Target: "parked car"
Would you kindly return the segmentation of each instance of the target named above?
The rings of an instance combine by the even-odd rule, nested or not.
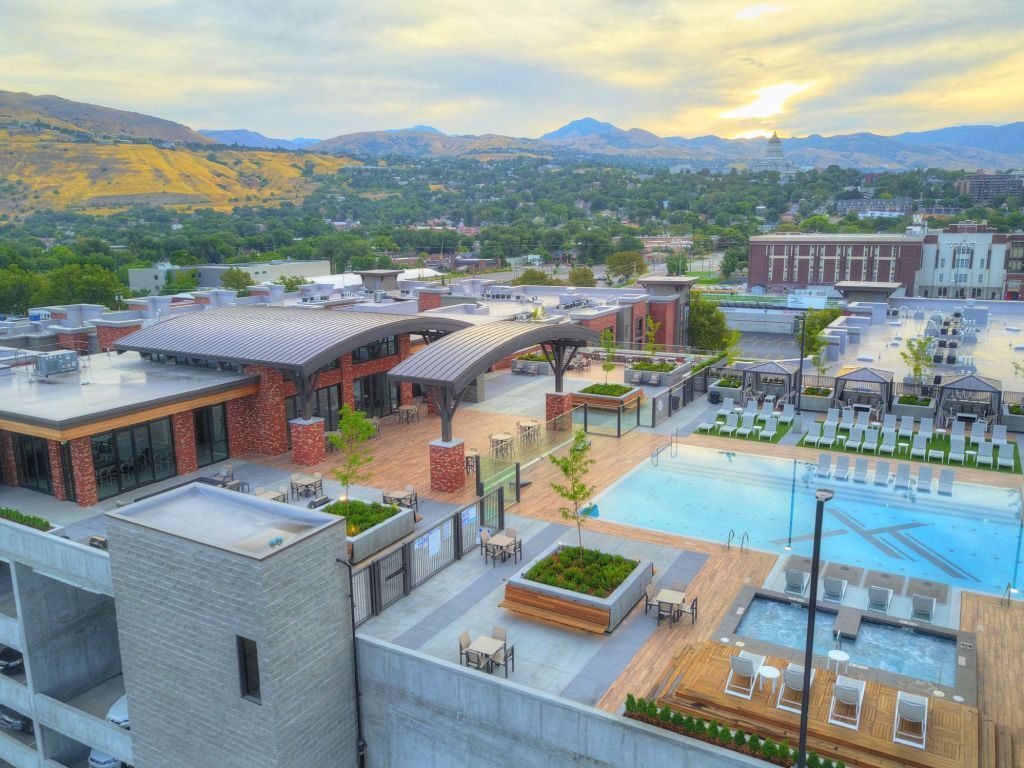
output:
[[[4,706],[0,706],[0,727],[10,730],[19,731],[23,731],[30,734],[33,732],[33,724],[30,718],[14,710]]]
[[[126,695],[121,695],[109,709],[106,716],[107,720],[124,729],[130,730],[130,722]],[[95,748],[90,751],[88,762],[89,768],[132,768],[128,764],[123,762],[118,758]]]
[[[4,647],[0,651],[0,673],[7,675],[17,674],[23,670],[24,662],[22,653],[12,648]]]
[[[118,758],[100,751],[96,749],[92,749],[89,755],[88,762],[89,768],[123,768],[128,765],[124,763]]]

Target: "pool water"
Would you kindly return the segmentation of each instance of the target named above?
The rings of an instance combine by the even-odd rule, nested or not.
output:
[[[955,640],[862,619],[856,640],[843,638],[841,646],[853,663],[951,687],[955,686],[957,664]],[[807,609],[798,604],[756,597],[747,608],[735,634],[782,646],[801,650],[805,648]],[[824,656],[835,647],[831,632],[837,616],[832,612],[818,610],[815,621],[814,653]]]
[[[901,491],[845,481],[817,481],[812,463],[681,445],[675,458],[663,451],[656,466],[647,460],[598,497],[602,519],[723,543],[733,531],[736,546],[747,533],[749,547],[782,554],[788,544],[795,555],[811,555],[816,488],[823,485],[835,490],[835,496],[825,507],[821,559],[950,584],[992,594],[1002,594],[1009,582],[1017,584],[1022,542],[1021,491],[957,482],[952,496]]]

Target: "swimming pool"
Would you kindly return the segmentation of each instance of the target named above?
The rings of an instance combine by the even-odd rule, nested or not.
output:
[[[814,466],[805,462],[680,445],[674,458],[665,450],[655,466],[647,460],[597,498],[602,519],[724,543],[732,529],[737,545],[745,532],[751,547],[781,554],[788,544],[796,555],[811,555],[816,488],[822,485],[835,489],[836,497],[825,506],[821,559],[946,583],[991,594],[1002,594],[1008,582],[1016,584],[1022,555],[1021,498],[1020,491],[957,482],[952,496],[900,491],[844,481],[814,479]]]
[[[909,677],[951,687],[956,685],[957,655],[955,640],[899,627],[865,620],[861,621],[857,639],[842,639],[842,650],[849,654],[851,662]],[[755,596],[747,608],[736,630],[736,634],[783,646],[803,650],[805,642],[807,614],[804,606]],[[831,635],[837,614],[818,609],[815,622],[814,653],[824,656],[835,646]]]

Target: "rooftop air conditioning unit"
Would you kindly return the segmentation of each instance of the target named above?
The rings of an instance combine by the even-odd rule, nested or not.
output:
[[[375,290],[373,293],[373,299],[374,303],[382,303],[386,295],[386,292],[382,290]]]
[[[37,355],[35,362],[35,369],[38,374],[45,376],[75,371],[78,369],[78,354],[73,351],[55,351]]]

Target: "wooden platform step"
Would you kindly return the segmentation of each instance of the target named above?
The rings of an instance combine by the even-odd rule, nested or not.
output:
[[[1015,768],[1013,733],[1008,727],[996,724],[993,720],[985,720],[981,728],[981,751],[980,768]]]
[[[499,607],[533,618],[594,633],[604,634],[607,630],[607,624],[600,624],[574,617],[558,611],[541,608],[531,605],[506,599],[499,603]]]
[[[506,584],[504,601],[500,602],[501,607],[543,620],[592,632],[604,634],[608,631],[609,621],[609,610],[586,605],[510,584]]]

